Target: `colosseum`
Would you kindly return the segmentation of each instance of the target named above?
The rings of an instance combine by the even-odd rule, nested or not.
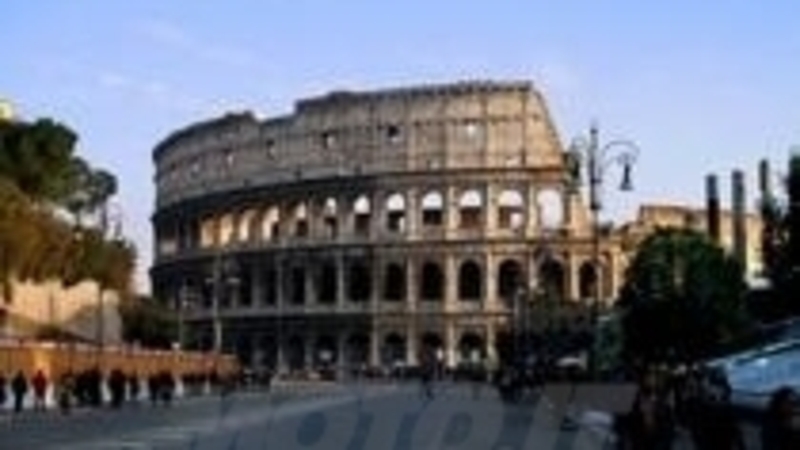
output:
[[[153,219],[156,258],[151,272],[154,294],[177,307],[185,325],[182,340],[187,346],[235,351],[247,364],[293,370],[333,363],[376,367],[402,364],[414,367],[425,350],[433,351],[447,367],[497,358],[503,341],[522,316],[527,327],[587,327],[586,302],[598,291],[607,305],[619,289],[631,239],[616,229],[605,229],[600,244],[599,271],[592,264],[592,220],[542,95],[528,82],[491,81],[419,86],[366,92],[335,92],[297,102],[291,114],[261,120],[251,113],[231,114],[176,131],[155,147],[157,198]]]

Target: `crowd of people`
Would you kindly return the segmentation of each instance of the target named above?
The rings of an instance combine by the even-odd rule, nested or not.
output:
[[[37,370],[30,376],[21,371],[16,372],[10,379],[0,372],[0,412],[10,406],[13,412],[19,413],[29,407],[36,411],[45,410],[48,404],[48,395],[52,394],[53,404],[64,413],[69,413],[73,407],[100,407],[107,404],[113,408],[119,408],[127,402],[138,403],[146,395],[152,405],[170,405],[176,395],[178,380],[175,375],[166,370],[143,377],[135,373],[126,373],[119,369],[114,369],[105,375],[97,368],[76,372],[65,372],[56,379],[49,379],[43,370]],[[222,378],[213,371],[206,374],[185,374],[180,379],[184,392],[189,395],[203,391],[206,386],[224,388],[226,384]],[[33,401],[27,402],[28,397]]]
[[[640,380],[637,393],[630,412],[616,416],[614,427],[619,450],[670,450],[676,447],[681,432],[686,436],[695,450],[800,450],[800,429],[793,422],[796,415],[800,414],[798,397],[794,390],[788,387],[780,389],[773,394],[760,421],[760,444],[756,447],[749,447],[744,435],[742,417],[731,401],[732,390],[722,372],[702,369],[696,369],[667,375],[648,372]]]

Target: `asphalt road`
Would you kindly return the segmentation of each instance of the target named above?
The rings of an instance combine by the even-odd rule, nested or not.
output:
[[[499,402],[493,390],[487,387],[477,394],[468,386],[441,385],[432,401],[425,399],[416,385],[349,385],[327,388],[315,392],[239,393],[223,402],[213,397],[190,399],[166,408],[147,405],[130,406],[118,411],[81,411],[66,417],[53,412],[36,414],[30,413],[9,420],[7,415],[0,427],[0,448],[18,450],[92,450],[101,449],[220,450],[247,449],[406,450],[451,449],[480,450],[531,449],[541,450],[560,449],[591,450],[603,448],[603,433],[591,427],[561,427],[560,412],[545,400],[520,406],[508,407]]]

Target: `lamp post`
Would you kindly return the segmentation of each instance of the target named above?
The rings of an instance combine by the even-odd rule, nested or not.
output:
[[[633,190],[632,179],[632,170],[639,153],[639,147],[631,140],[613,140],[604,144],[600,142],[599,131],[596,124],[591,124],[588,138],[578,137],[571,144],[569,154],[571,165],[570,169],[577,188],[580,178],[581,161],[586,160],[586,175],[588,179],[589,205],[592,216],[592,266],[594,274],[594,289],[592,301],[590,308],[590,325],[593,336],[596,336],[596,329],[598,322],[599,309],[602,301],[601,240],[602,231],[600,221],[600,216],[603,206],[601,198],[606,171],[614,165],[621,166],[623,171],[620,191],[629,191]],[[593,374],[596,370],[596,352],[595,345],[593,342],[589,355],[589,368]]]
[[[189,303],[188,294],[188,287],[186,282],[184,281],[179,289],[176,305],[178,316],[178,335],[177,337],[179,350],[183,351],[186,345],[185,334],[185,311]]]
[[[217,354],[222,352],[224,339],[223,332],[223,324],[221,316],[220,305],[222,296],[228,294],[227,289],[238,284],[238,278],[233,274],[234,270],[232,261],[224,257],[222,251],[217,250],[214,256],[214,260],[212,266],[212,276],[211,280],[212,288],[212,318],[213,340],[213,351]]]

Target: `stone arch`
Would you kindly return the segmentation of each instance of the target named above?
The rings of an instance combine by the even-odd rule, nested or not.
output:
[[[315,366],[327,366],[329,367],[337,362],[339,354],[336,337],[329,334],[324,334],[317,337],[314,343],[314,349],[313,360]]]
[[[389,365],[393,365],[406,360],[406,356],[407,346],[406,341],[401,334],[392,332],[386,335],[383,342],[383,350],[382,352],[384,364]]]
[[[459,299],[470,301],[480,300],[482,296],[482,288],[483,272],[481,266],[476,262],[472,260],[468,260],[463,262],[459,268],[458,279],[458,293]]]
[[[346,338],[344,351],[345,361],[348,366],[352,368],[367,365],[369,362],[370,338],[365,332],[355,332]]]
[[[289,298],[291,304],[296,305],[301,305],[305,303],[307,293],[306,286],[306,271],[304,267],[300,266],[296,266],[291,269],[290,275],[291,274],[289,290],[290,295]]]
[[[538,271],[540,287],[546,296],[551,299],[558,301],[562,301],[567,298],[566,291],[566,274],[564,266],[561,262],[552,258],[550,258],[541,264]]]
[[[445,278],[444,272],[440,264],[430,261],[426,261],[422,266],[421,274],[420,293],[421,300],[432,301],[442,300],[444,296]]]
[[[398,263],[388,263],[384,269],[383,298],[389,301],[401,301],[405,299],[407,295],[407,286],[406,271],[404,266]]]
[[[462,334],[458,344],[458,349],[459,361],[462,363],[476,364],[483,360],[486,351],[483,337],[479,334],[473,331],[467,331]]]
[[[261,235],[264,240],[272,241],[278,239],[280,236],[280,222],[281,218],[280,209],[276,206],[269,206],[262,216],[261,225]]]
[[[369,233],[372,211],[372,205],[370,199],[366,194],[359,195],[353,203],[354,230],[356,234],[365,235]]]
[[[482,224],[483,197],[478,189],[471,189],[462,193],[458,200],[459,216],[459,227],[463,229],[473,229],[480,228]]]
[[[388,231],[400,233],[405,231],[406,227],[406,200],[404,195],[400,193],[393,193],[387,197],[385,204],[386,216],[386,227]]]
[[[563,193],[559,190],[555,188],[545,188],[538,192],[536,198],[536,204],[539,212],[538,216],[540,221],[539,225],[545,229],[557,229],[563,226],[565,221],[564,212],[564,202]]]
[[[242,243],[251,241],[254,236],[252,233],[252,225],[254,218],[257,214],[256,210],[249,208],[244,210],[239,214],[237,224],[237,241]]]
[[[370,299],[372,291],[371,273],[369,264],[365,261],[361,259],[357,259],[350,262],[348,272],[348,296],[351,301],[356,302],[365,302]]]
[[[507,302],[512,301],[517,291],[524,281],[523,270],[522,264],[518,261],[514,259],[504,259],[499,265],[497,278],[498,282],[497,287],[497,295],[503,300]]]
[[[516,230],[522,228],[524,224],[524,208],[525,204],[523,196],[519,190],[513,189],[506,189],[501,192],[498,197],[497,223],[499,228]]]
[[[338,201],[332,197],[327,197],[322,204],[322,216],[323,232],[326,237],[330,238],[334,238],[338,236],[339,223],[338,222],[339,209]]]
[[[309,228],[308,207],[306,203],[302,201],[295,204],[292,210],[292,217],[294,228],[294,235],[297,237],[307,237],[309,233]]]
[[[588,299],[594,297],[597,288],[598,278],[598,272],[594,264],[590,261],[586,261],[580,266],[578,275],[579,279],[579,297],[582,299]]]
[[[224,246],[232,243],[234,238],[235,230],[235,219],[233,213],[228,212],[222,215],[219,222],[219,243]]]
[[[201,247],[206,248],[215,246],[218,242],[218,237],[217,233],[218,225],[218,218],[214,217],[206,217],[201,220],[200,225],[200,241]]]
[[[444,199],[442,193],[439,191],[434,190],[424,194],[421,201],[422,223],[423,226],[434,227],[443,225],[444,219]]]
[[[288,367],[292,370],[301,370],[305,367],[306,353],[305,342],[301,336],[295,335],[289,337],[286,347],[286,359]]]
[[[317,294],[318,302],[325,304],[332,304],[336,302],[338,290],[338,269],[335,261],[327,260],[322,262],[320,267]]]
[[[435,361],[443,362],[443,359],[439,355],[443,356],[444,344],[442,336],[438,333],[430,331],[422,334],[420,341],[420,348],[423,356],[422,361],[434,359],[432,360]]]

